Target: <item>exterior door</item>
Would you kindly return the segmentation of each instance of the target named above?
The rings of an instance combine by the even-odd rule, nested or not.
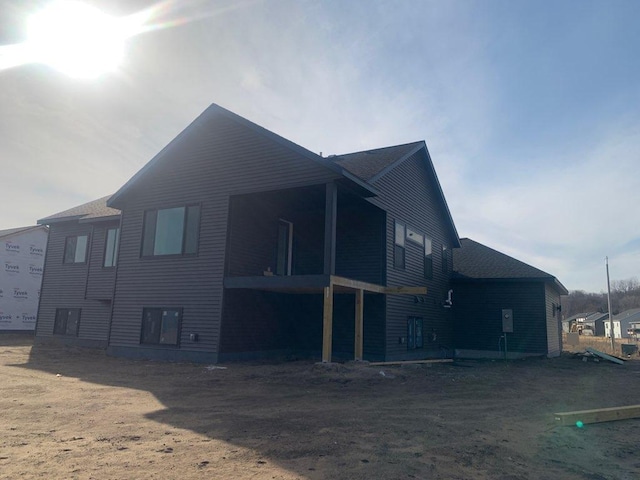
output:
[[[282,219],[280,219],[278,225],[277,253],[276,270],[276,275],[292,275],[292,255],[293,233],[293,223]]]

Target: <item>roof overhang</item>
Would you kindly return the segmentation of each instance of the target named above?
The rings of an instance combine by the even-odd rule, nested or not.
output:
[[[568,295],[568,291],[561,282],[560,282],[554,277],[527,277],[505,278],[477,278],[467,277],[460,275],[456,275],[451,278],[451,283],[531,283],[551,283],[557,291],[562,295]]]

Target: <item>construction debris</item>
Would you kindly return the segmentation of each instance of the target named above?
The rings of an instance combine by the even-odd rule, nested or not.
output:
[[[617,364],[624,364],[625,360],[618,357],[613,356],[597,350],[587,346],[585,350],[593,355]]]
[[[630,406],[618,407],[559,413],[554,413],[554,417],[557,424],[564,426],[570,426],[575,425],[579,427],[585,424],[604,422],[627,419],[640,418],[640,405],[634,405]]]

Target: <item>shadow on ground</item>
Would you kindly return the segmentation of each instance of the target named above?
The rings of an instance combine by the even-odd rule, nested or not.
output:
[[[553,425],[553,412],[638,403],[640,362],[630,362],[623,367],[604,363],[586,363],[570,357],[552,360],[539,359],[511,362],[466,362],[466,368],[453,364],[416,365],[401,367],[373,367],[360,364],[317,365],[310,362],[293,362],[276,364],[228,364],[221,366],[161,363],[112,358],[100,351],[39,344],[33,346],[27,363],[16,367],[34,369],[102,385],[139,389],[152,393],[166,408],[148,414],[146,418],[256,451],[260,457],[306,478],[485,478],[512,479],[547,478],[633,478],[639,467],[635,451],[638,420],[610,423],[581,432]]]

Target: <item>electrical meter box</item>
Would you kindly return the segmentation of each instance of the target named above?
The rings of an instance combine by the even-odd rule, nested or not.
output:
[[[513,313],[512,309],[502,309],[502,329],[503,333],[513,333]]]

